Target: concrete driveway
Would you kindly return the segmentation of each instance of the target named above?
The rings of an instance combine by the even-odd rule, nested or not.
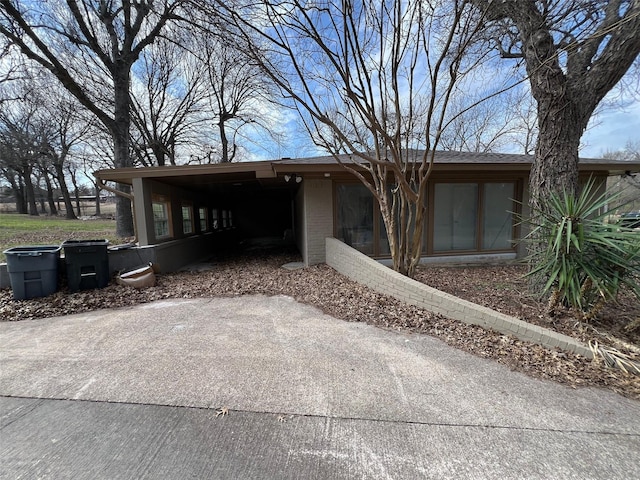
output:
[[[208,478],[215,479],[338,478],[389,479],[443,478],[640,479],[640,403],[603,390],[570,388],[529,378],[492,362],[458,351],[431,337],[385,331],[367,325],[342,322],[287,297],[244,296],[236,298],[165,301],[124,309],[116,309],[56,318],[0,324],[0,478]]]

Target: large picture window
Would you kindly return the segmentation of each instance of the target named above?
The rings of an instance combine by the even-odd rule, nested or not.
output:
[[[515,195],[515,182],[482,182],[480,183],[437,183],[434,187],[434,209],[433,214],[434,222],[433,247],[434,253],[453,251],[484,251],[507,250],[513,247],[513,199]]]
[[[513,200],[516,196],[516,182],[476,181],[478,182],[447,182],[431,183],[430,188],[432,205],[427,210],[428,218],[424,225],[423,254],[442,254],[454,252],[503,251],[513,249],[514,226],[512,213],[515,207]],[[363,184],[349,184],[336,185],[336,220],[335,237],[365,254],[383,257],[391,254],[382,216],[378,205],[370,191]]]
[[[434,198],[434,251],[473,250],[476,245],[476,234],[478,185],[474,183],[439,183],[435,185]]]

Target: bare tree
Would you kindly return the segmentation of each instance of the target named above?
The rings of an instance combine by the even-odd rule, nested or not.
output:
[[[20,109],[16,109],[0,111],[0,165],[4,175],[13,188],[16,199],[16,206],[19,213],[28,213],[37,217],[38,213],[33,177],[34,171],[37,167],[42,145],[42,133],[34,122],[34,109]]]
[[[11,44],[7,38],[0,38],[0,86],[3,86],[5,83],[14,81],[21,78],[20,71],[21,70],[19,62],[15,61],[11,54]],[[0,98],[0,105],[9,99],[2,97],[4,98]]]
[[[220,163],[232,162],[236,156],[238,146],[236,142],[236,138],[240,130],[249,125],[269,131],[269,127],[263,123],[265,115],[258,111],[260,106],[273,102],[274,95],[272,82],[261,74],[260,67],[238,47],[222,39],[216,34],[200,34],[196,42],[196,51],[201,52],[198,56],[206,66],[205,74],[207,81],[209,108],[213,116],[213,121],[217,128],[220,141]]]
[[[526,155],[534,155],[537,142],[538,134],[537,114],[535,100],[527,91],[520,99],[515,106],[514,111],[516,127],[516,133],[513,137],[513,143],[521,147],[521,152]]]
[[[53,170],[53,175],[58,182],[65,206],[65,218],[75,218],[65,174],[65,168],[69,160],[73,155],[73,150],[75,146],[87,140],[93,123],[91,118],[87,118],[86,112],[80,111],[76,101],[61,94],[55,103],[46,106],[45,118],[50,126],[50,133],[51,137],[48,143],[47,157]]]
[[[66,181],[65,165],[69,160],[76,145],[87,139],[88,132],[94,120],[63,87],[52,83],[51,75],[43,70],[36,71],[23,69],[20,79],[11,82],[3,88],[1,98],[7,98],[7,111],[17,115],[20,111],[25,121],[24,128],[28,128],[24,135],[32,135],[39,146],[34,154],[34,172],[38,178],[38,183],[42,181],[47,191],[49,210],[52,214],[58,213],[54,200],[54,189],[56,185],[64,200],[67,218],[75,218]],[[12,116],[9,112],[5,119]]]
[[[370,190],[380,207],[390,246],[394,270],[413,276],[421,254],[426,213],[427,181],[432,168],[433,154],[441,139],[450,98],[457,82],[473,66],[466,56],[477,28],[477,21],[464,1],[441,2],[365,1],[327,1],[315,3],[290,0],[262,2],[262,9],[219,1],[216,9],[224,16],[233,20],[238,30],[228,35],[242,42],[240,46],[275,84],[293,101],[315,143],[328,151]]]
[[[538,137],[530,179],[531,204],[536,208],[544,208],[544,201],[551,193],[560,191],[575,192],[578,187],[578,151],[581,137],[594,111],[608,92],[612,90],[630,68],[640,52],[640,0],[561,0],[545,1],[515,0],[507,1],[471,0],[485,15],[490,36],[494,38],[503,59],[522,59],[528,76],[532,94],[537,102]]]
[[[156,40],[170,21],[176,18],[176,12],[183,1],[122,0],[118,1],[60,0],[45,2],[33,2],[14,0],[0,0],[0,33],[17,47],[25,57],[50,71],[79,102],[99,119],[110,132],[114,145],[116,167],[132,167],[130,155],[131,96],[130,89],[132,67],[144,50]],[[117,210],[117,233],[122,236],[133,235],[133,227],[131,207],[128,199],[119,196]],[[102,83],[106,77],[111,97],[104,98],[104,88],[96,88],[96,83]],[[86,77],[93,70],[96,75]],[[126,190],[127,186],[118,186]]]
[[[98,170],[112,168],[114,161],[113,144],[110,140],[110,136],[101,123],[93,122],[89,127],[88,135],[84,139],[74,150],[73,155],[76,170],[81,170],[84,180],[89,182],[92,185],[95,196],[95,215],[102,215],[101,210],[100,197],[102,190],[101,184],[92,173]],[[132,139],[132,151],[131,155],[132,159],[138,158],[134,146],[135,142]]]
[[[517,89],[511,89],[501,94],[485,99],[482,92],[473,94],[471,88],[459,88],[459,93],[451,101],[451,116],[447,128],[443,131],[440,145],[443,150],[474,152],[497,152],[508,148],[524,139],[525,132],[523,128],[521,113],[524,97],[521,91]]]
[[[175,165],[179,146],[192,140],[200,126],[208,120],[203,116],[206,94],[206,63],[195,60],[194,55],[173,40],[160,39],[141,54],[140,72],[134,82],[133,113],[133,121],[139,135],[139,140],[131,143],[140,162],[145,166],[170,164]],[[187,39],[188,43],[196,40]]]

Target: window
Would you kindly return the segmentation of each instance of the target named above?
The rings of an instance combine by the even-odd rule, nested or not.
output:
[[[440,183],[435,185],[434,198],[435,209],[434,214],[434,251],[467,250],[475,250],[476,242],[476,236],[478,184],[472,183]]]
[[[154,223],[155,238],[171,237],[170,205],[170,203],[167,197],[153,195],[152,200],[152,207]]]
[[[455,252],[502,251],[513,249],[514,221],[512,212],[515,208],[513,200],[516,196],[516,182],[478,181],[480,182],[447,182],[430,184],[430,196],[424,228],[424,233],[422,250],[423,254],[437,254]],[[390,249],[382,216],[378,204],[369,190],[362,184],[351,183],[335,185],[335,237],[362,252],[369,255],[380,256],[390,256]],[[398,213],[395,224],[399,225]],[[413,211],[412,220],[416,218]]]
[[[228,211],[226,210],[222,210],[222,226],[223,228],[227,228],[229,226],[228,221]]]
[[[336,234],[338,239],[366,254],[374,254],[373,218],[374,206],[373,197],[370,191],[362,184],[343,184],[336,187],[337,224],[337,230]]]
[[[433,252],[460,251],[475,251],[506,250],[512,248],[513,228],[513,199],[515,195],[515,182],[495,183],[488,182],[484,183],[439,183],[434,186],[434,223]]]
[[[362,184],[340,184],[336,186],[336,222],[335,237],[368,255],[383,256],[389,256],[391,252],[384,222],[379,206],[368,189]],[[425,225],[425,235],[423,239],[423,249],[426,249],[426,223]],[[399,225],[399,215],[396,211],[396,225]]]
[[[483,214],[483,225],[482,248],[484,250],[507,249],[512,248],[513,212],[514,183],[484,183]]]
[[[200,207],[198,210],[199,221],[200,231],[203,232],[207,231],[209,228],[208,215],[207,208],[205,207]]]
[[[189,234],[193,233],[193,218],[192,207],[191,205],[183,204],[181,208],[182,215],[182,219],[183,233],[185,234]]]
[[[219,216],[218,209],[212,209],[212,227],[215,231],[216,230],[219,228],[219,219],[218,214]]]

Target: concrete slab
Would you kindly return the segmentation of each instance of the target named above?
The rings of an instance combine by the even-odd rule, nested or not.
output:
[[[143,405],[0,398],[0,407],[5,414],[0,447],[3,460],[1,478],[151,479],[166,478],[263,479],[331,478],[342,479],[485,478],[572,479],[594,478],[627,479],[634,468],[639,445],[638,438],[617,435],[601,436],[587,432],[542,431],[472,426],[449,426],[301,416],[288,417],[281,423],[276,416],[249,412],[232,412],[227,416],[217,418],[213,410]],[[606,455],[591,450],[595,442]]]
[[[640,446],[640,403],[602,390],[569,388],[511,372],[501,365],[460,352],[431,337],[385,331],[366,325],[339,321],[288,297],[253,296],[221,299],[169,300],[135,307],[47,319],[0,324],[0,408],[2,412],[0,454],[7,477],[65,478],[64,471],[77,478],[370,478],[639,478],[640,470],[636,459]],[[229,407],[230,415],[216,417],[216,408]]]

